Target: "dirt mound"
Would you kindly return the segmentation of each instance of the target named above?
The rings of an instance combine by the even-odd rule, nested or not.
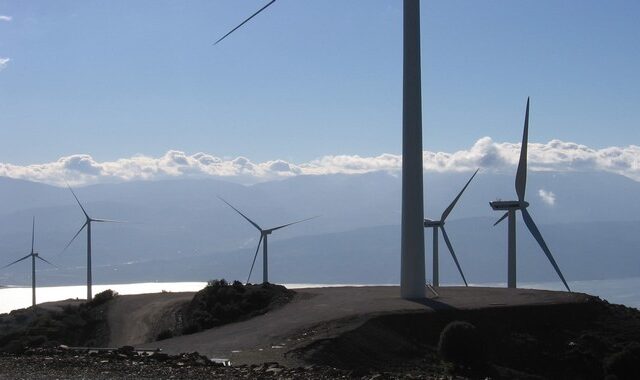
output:
[[[433,373],[452,371],[452,365],[442,361],[437,350],[439,337],[446,325],[453,321],[466,321],[476,326],[485,344],[486,365],[479,369],[458,368],[453,371],[470,376],[489,376],[493,378],[534,378],[538,377],[564,379],[603,379],[607,374],[607,363],[627,347],[640,341],[640,314],[638,310],[615,305],[593,298],[590,303],[504,307],[473,310],[442,309],[436,313],[410,312],[373,316],[357,328],[333,338],[319,340],[305,347],[289,353],[305,361],[360,372],[390,370],[395,372],[410,371],[416,368],[427,368]]]

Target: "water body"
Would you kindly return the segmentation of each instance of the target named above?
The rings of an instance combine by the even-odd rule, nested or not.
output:
[[[640,309],[640,277],[603,280],[573,281],[568,283],[573,291],[586,293],[600,297],[610,302]],[[176,292],[195,292],[206,286],[206,282],[175,282],[171,283],[147,283],[125,284],[93,285],[94,294],[110,289],[124,295],[131,294],[158,293],[163,291]],[[31,288],[23,287],[8,287],[0,289],[0,313],[7,313],[13,310],[31,306]],[[80,298],[86,297],[86,286],[60,286],[58,287],[41,287],[37,289],[37,299],[38,303]],[[521,283],[518,287],[526,288],[552,290],[565,290],[561,282],[543,282],[541,283]],[[366,284],[284,284],[289,288],[340,286],[366,286]],[[486,286],[505,287],[506,283],[484,283],[480,284],[471,284],[471,286]]]

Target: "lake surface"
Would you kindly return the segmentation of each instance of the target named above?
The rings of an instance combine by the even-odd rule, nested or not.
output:
[[[573,291],[586,293],[600,297],[612,303],[621,304],[640,309],[640,276],[631,278],[602,280],[574,281],[568,283]],[[191,292],[201,290],[207,282],[175,282],[171,283],[145,283],[127,284],[93,285],[94,294],[110,289],[124,295],[131,294],[156,293],[164,291],[177,292]],[[19,287],[0,288],[0,313],[6,313],[13,310],[27,307],[31,305],[31,288]],[[39,303],[86,297],[86,286],[60,286],[58,287],[41,287],[37,289],[37,302]],[[542,282],[540,283],[523,283],[518,286],[524,288],[555,290],[564,290],[561,282]],[[289,288],[340,286],[363,286],[376,284],[284,284]],[[505,287],[506,283],[484,283],[480,284],[471,284],[471,286],[488,286]]]

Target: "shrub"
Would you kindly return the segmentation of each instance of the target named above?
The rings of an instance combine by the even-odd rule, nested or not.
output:
[[[640,343],[633,342],[629,344],[621,351],[612,355],[605,360],[604,365],[605,374],[609,376],[614,377],[620,380],[632,379],[636,379],[640,378]]]
[[[68,345],[75,345],[88,346],[105,344],[108,338],[104,309],[104,304],[118,294],[109,290],[96,295],[93,301],[80,304],[67,304],[62,306],[60,310],[50,310],[42,308],[33,308],[15,311],[0,318],[0,352],[20,352],[28,347],[51,346],[53,342],[57,342]]]
[[[477,328],[473,325],[467,322],[459,321],[455,321],[448,324],[441,333],[438,345],[438,351],[443,360],[459,365],[472,367],[484,361],[484,347],[481,336]]]
[[[182,334],[189,334],[228,323],[249,318],[266,312],[272,308],[289,301],[294,293],[282,286],[269,284],[259,285],[243,285],[240,281],[235,281],[231,284],[222,279],[209,281],[207,286],[196,294],[185,310],[185,326],[182,330]]]
[[[114,298],[118,295],[118,293],[110,289],[109,289],[97,294],[96,294],[92,300],[88,302],[89,306],[93,307],[101,305]]]

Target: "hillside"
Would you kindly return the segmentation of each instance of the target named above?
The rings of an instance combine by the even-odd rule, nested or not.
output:
[[[614,374],[619,379],[634,378],[640,358],[640,314],[638,310],[611,304],[586,294],[523,289],[440,287],[436,296],[430,292],[425,299],[405,300],[398,298],[398,287],[341,287],[332,288],[298,289],[290,301],[255,315],[201,331],[173,337],[162,334],[154,338],[160,329],[179,329],[193,304],[202,304],[194,293],[166,293],[128,296],[106,297],[98,304],[60,303],[46,305],[35,313],[24,310],[0,316],[8,334],[0,338],[5,344],[18,337],[31,345],[45,345],[45,350],[31,349],[17,356],[0,352],[0,375],[15,373],[13,364],[25,357],[35,360],[28,368],[33,377],[43,376],[42,363],[54,363],[57,369],[83,365],[120,375],[143,376],[138,371],[142,366],[150,373],[176,376],[175,367],[183,367],[184,372],[204,378],[232,378],[249,371],[269,377],[281,372],[295,377],[326,378],[321,376],[374,377],[383,374],[387,378],[425,378],[456,375],[462,378],[529,379],[539,378],[562,379],[600,379]],[[155,351],[151,356],[139,357],[131,346],[85,355],[66,348],[50,349],[56,344],[46,341],[52,338],[64,343],[68,340],[80,345],[101,335],[104,342],[92,341],[102,346],[134,345],[138,349]],[[208,309],[217,317],[253,298],[250,292],[239,304],[219,297],[239,293],[218,291],[240,289],[242,285],[213,286],[216,301]],[[82,335],[67,337],[60,335],[60,326],[67,328],[83,326]],[[208,358],[229,359],[234,367],[221,371]],[[474,330],[456,338],[448,332],[461,323]],[[28,324],[27,336],[20,338],[12,332],[18,323]],[[91,374],[92,370],[83,369],[84,376],[102,378],[105,373]],[[104,363],[121,363],[119,370]],[[4,346],[18,353],[13,347],[11,343]]]

